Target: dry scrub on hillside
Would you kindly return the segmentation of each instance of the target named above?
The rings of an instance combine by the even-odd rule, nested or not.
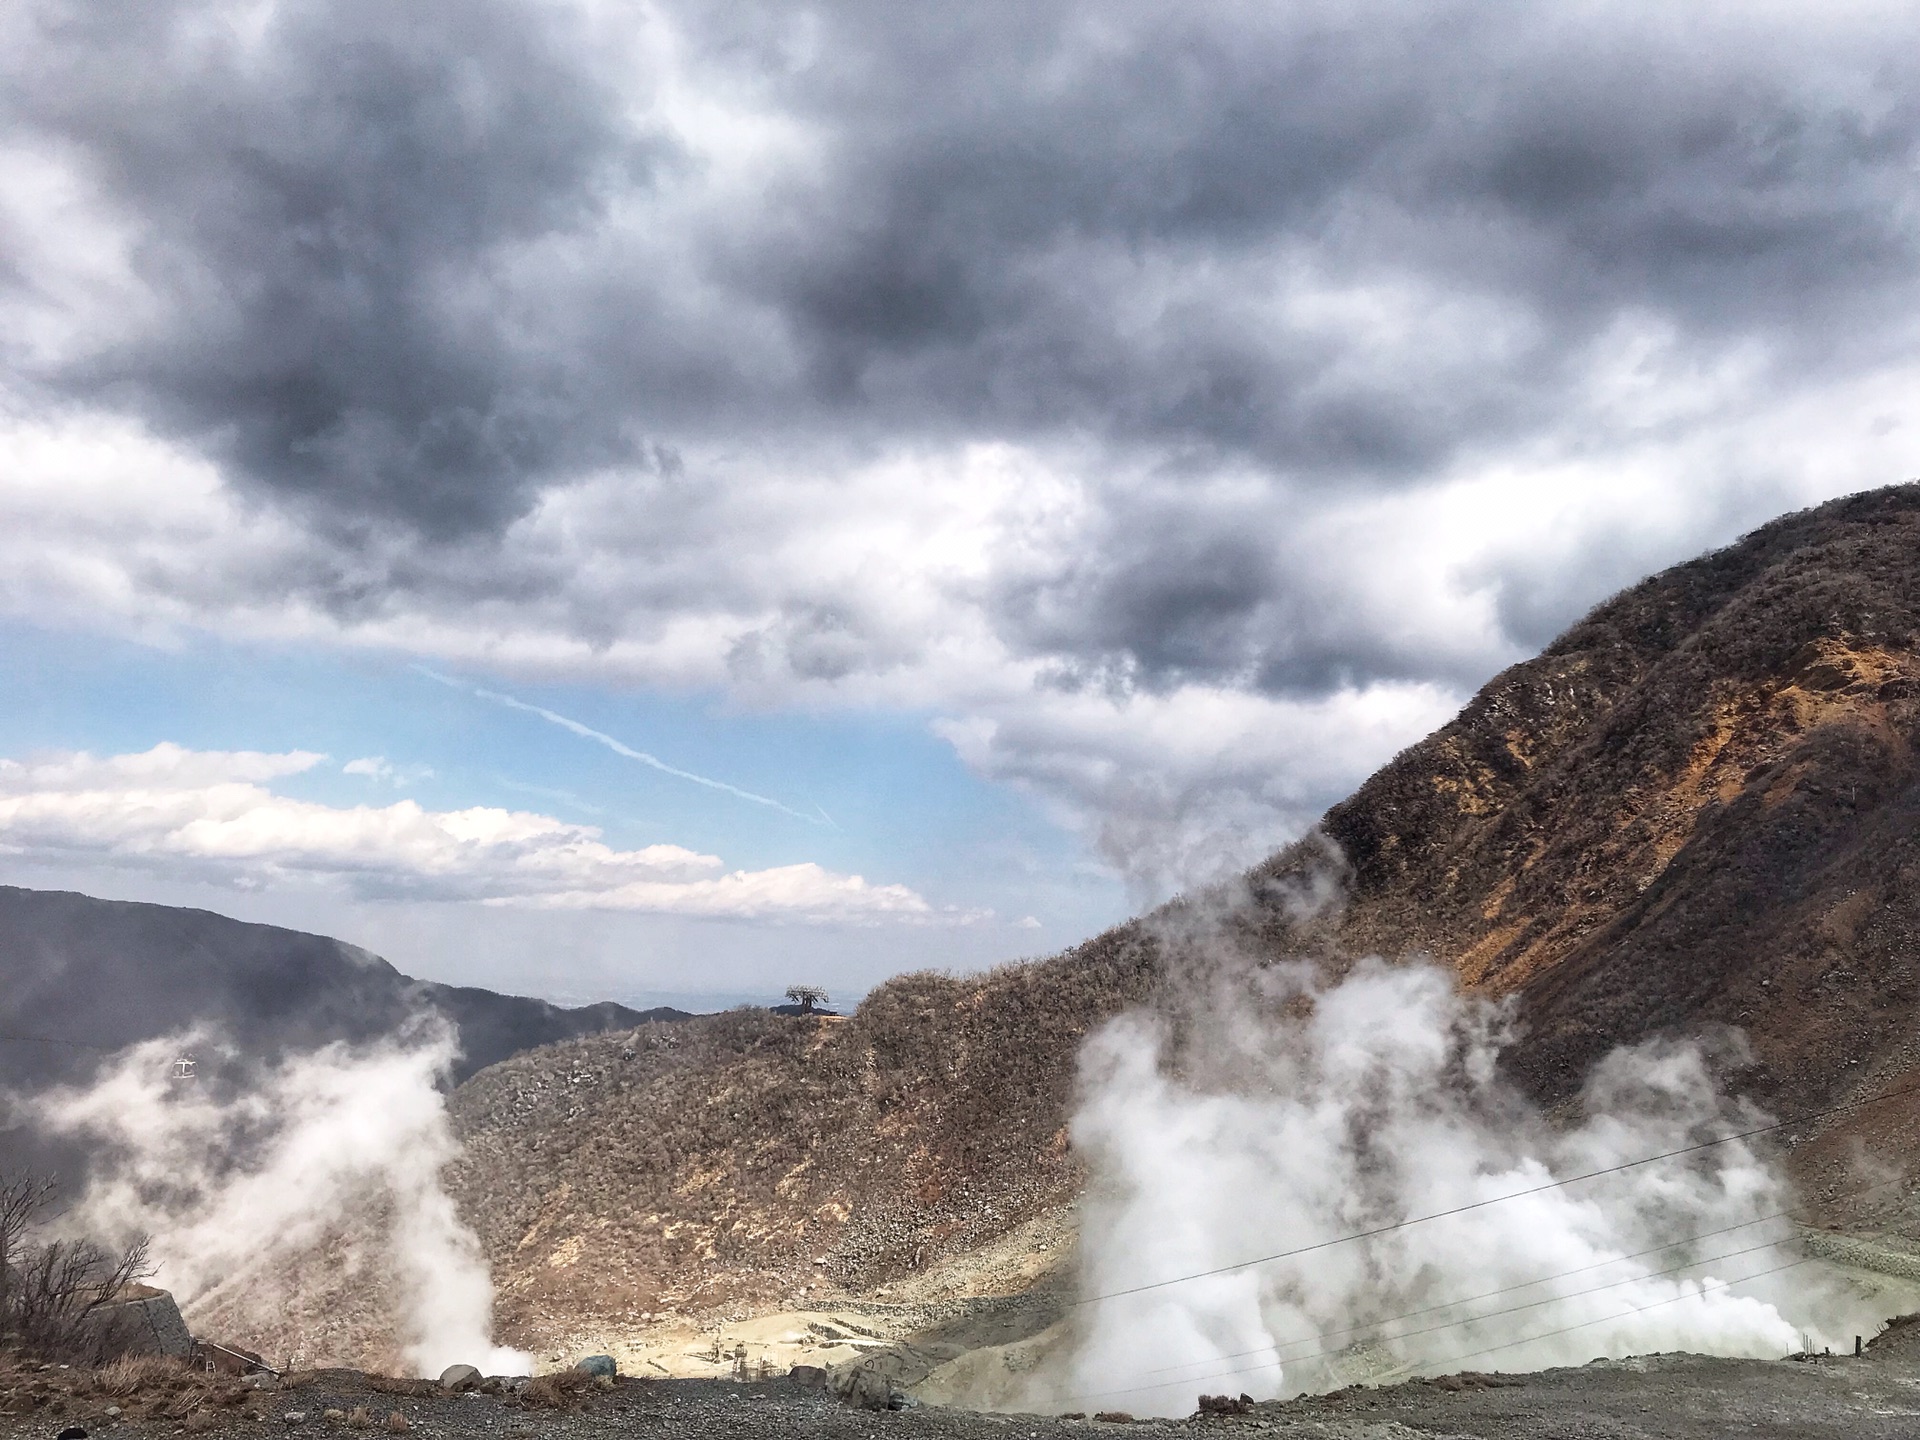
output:
[[[962,980],[927,973],[903,976],[877,989],[849,1020],[824,1020],[747,1010],[546,1048],[487,1071],[456,1093],[453,1113],[468,1150],[453,1179],[456,1193],[487,1245],[508,1323],[566,1309],[628,1320],[652,1311],[800,1292],[809,1284],[868,1283],[922,1266],[944,1251],[973,1246],[1072,1196],[1078,1180],[1063,1134],[1079,1041],[1089,1028],[1149,993],[1153,970],[1131,935],[1119,931],[1065,956]]]
[[[10,1358],[0,1354],[0,1414],[57,1417],[61,1423],[102,1417],[110,1406],[118,1409],[125,1420],[160,1419],[181,1423],[219,1411],[259,1410],[257,1391],[232,1377],[208,1375],[171,1358],[130,1356],[95,1369],[51,1367],[15,1354]]]

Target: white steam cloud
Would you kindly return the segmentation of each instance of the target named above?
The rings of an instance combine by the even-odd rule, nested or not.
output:
[[[1829,1305],[1792,1248],[1784,1180],[1753,1146],[1737,1141],[1634,1164],[1766,1123],[1755,1109],[1721,1096],[1701,1048],[1667,1042],[1618,1051],[1597,1067],[1584,1090],[1582,1123],[1557,1130],[1499,1079],[1494,1064],[1510,1028],[1504,1009],[1460,993],[1444,970],[1367,962],[1336,982],[1305,963],[1252,970],[1183,1017],[1126,1016],[1094,1037],[1083,1056],[1083,1099],[1071,1132],[1092,1173],[1082,1219],[1081,1299],[1062,1336],[1021,1383],[1016,1403],[1038,1409],[1189,1414],[1200,1392],[1275,1397],[1416,1373],[1527,1369],[1668,1350],[1773,1358],[1795,1351]]]
[[[403,1363],[428,1376],[461,1361],[495,1374],[528,1373],[530,1357],[491,1342],[492,1284],[476,1238],[460,1219],[440,1177],[457,1152],[438,1082],[458,1053],[452,1028],[436,1017],[397,1037],[358,1047],[337,1043],[284,1060],[231,1084],[241,1058],[202,1035],[147,1041],[118,1055],[91,1086],[55,1089],[30,1102],[36,1120],[52,1132],[88,1141],[94,1169],[70,1223],[97,1236],[151,1233],[159,1283],[173,1290],[195,1332],[305,1363]],[[197,1051],[199,1078],[177,1079],[173,1061],[185,1051]]]

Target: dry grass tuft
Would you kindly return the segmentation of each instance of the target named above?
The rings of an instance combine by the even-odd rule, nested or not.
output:
[[[577,1408],[581,1394],[591,1386],[594,1378],[578,1370],[567,1370],[537,1377],[526,1385],[519,1393],[520,1402],[527,1407],[569,1410]]]
[[[153,1389],[177,1389],[191,1380],[192,1374],[182,1362],[174,1358],[155,1356],[127,1356],[112,1361],[93,1372],[88,1389],[94,1394],[123,1399]]]

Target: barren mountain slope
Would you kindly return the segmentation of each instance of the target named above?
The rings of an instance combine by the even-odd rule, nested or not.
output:
[[[1310,839],[1259,867],[1233,926],[1260,955],[1432,954],[1484,992],[1518,995],[1529,1033],[1510,1058],[1519,1080],[1548,1102],[1564,1100],[1599,1053],[1649,1034],[1727,1021],[1751,1034],[1759,1064],[1736,1082],[1787,1112],[1899,1082],[1913,1056],[1920,793],[1911,747],[1920,716],[1920,487],[1906,485],[1785,518],[1725,550],[1657,576],[1601,607],[1541,655],[1496,677],[1451,724],[1395,759],[1324,820],[1345,864],[1345,904],[1300,919],[1298,880],[1325,875],[1330,847]],[[809,1281],[866,1286],[998,1233],[1071,1195],[1078,1180],[1064,1137],[1077,1039],[1115,1010],[1151,998],[1178,963],[1176,935],[1189,904],[1131,923],[1051,960],[959,981],[915,975],[886,984],[842,1024],[742,1013],[638,1034],[629,1059],[614,1039],[577,1040],[488,1070],[455,1093],[455,1111],[470,1150],[456,1185],[503,1283],[509,1338],[551,1335],[563,1316],[623,1322],[668,1307],[795,1298]],[[1792,1133],[1818,1196],[1852,1138],[1885,1152],[1920,1153],[1903,1105]]]
[[[1153,976],[1141,947],[1106,945],[965,980],[917,974],[890,981],[845,1021],[746,1010],[549,1047],[482,1072],[453,1095],[454,1122],[466,1145],[452,1182],[463,1210],[478,1226],[502,1291],[499,1312],[509,1338],[538,1339],[592,1316],[631,1322],[645,1313],[823,1296],[919,1268],[938,1255],[969,1249],[1071,1198],[1079,1181],[1064,1139],[1075,1053],[1087,1027],[1148,995]]]
[[[1499,676],[1449,726],[1402,754],[1326,817],[1323,827],[1350,864],[1347,907],[1311,938],[1271,914],[1265,942],[1278,950],[1311,943],[1341,954],[1431,952],[1484,992],[1518,994],[1528,1031],[1512,1062],[1526,1085],[1545,1100],[1563,1099],[1607,1048],[1656,1032],[1725,1023],[1748,1033],[1758,1063],[1742,1084],[1787,1112],[1837,1102],[1911,1064],[1920,919],[1920,776],[1912,747],[1920,726],[1920,486],[1865,494],[1775,523],[1732,548],[1666,572],[1604,605],[1538,657]],[[1256,874],[1280,875],[1318,861],[1306,845],[1278,856]]]

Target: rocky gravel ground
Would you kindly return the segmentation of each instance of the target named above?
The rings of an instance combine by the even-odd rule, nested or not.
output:
[[[0,1380],[0,1440],[50,1440],[83,1429],[91,1439],[140,1440],[184,1434],[338,1440],[406,1435],[430,1440],[580,1440],[613,1435],[699,1440],[819,1438],[827,1440],[1094,1440],[1169,1434],[1230,1440],[1270,1433],[1310,1440],[1414,1440],[1418,1437],[1564,1437],[1568,1440],[1688,1440],[1728,1436],[1905,1438],[1920,1434],[1920,1357],[1909,1343],[1825,1361],[1738,1361],[1679,1355],[1636,1358],[1521,1376],[1462,1375],[1249,1406],[1241,1412],[1147,1421],[984,1414],[925,1406],[898,1412],[852,1409],[813,1386],[792,1381],[634,1380],[452,1393],[430,1384],[331,1371],[256,1385],[221,1381],[115,1397],[79,1374],[24,1368]]]

